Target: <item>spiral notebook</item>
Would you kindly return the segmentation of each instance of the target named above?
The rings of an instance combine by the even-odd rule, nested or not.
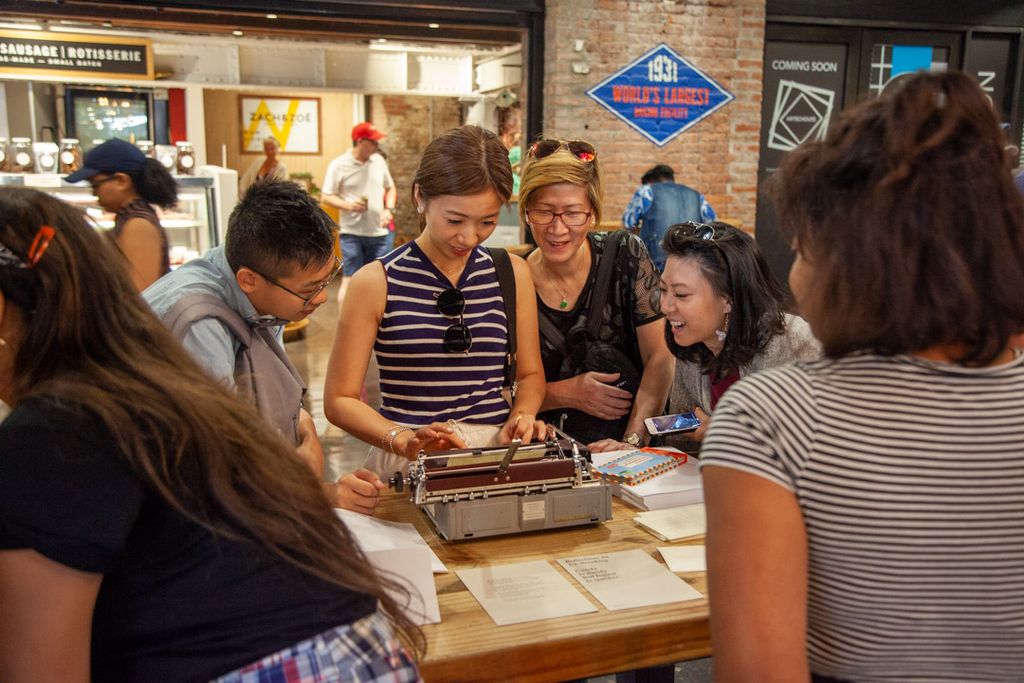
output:
[[[645,481],[677,467],[681,464],[682,460],[663,454],[637,450],[615,458],[602,464],[595,464],[592,469],[595,476],[617,483],[632,485]]]

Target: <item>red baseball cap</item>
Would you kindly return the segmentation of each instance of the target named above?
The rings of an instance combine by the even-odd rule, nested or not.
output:
[[[352,130],[351,137],[354,142],[363,139],[368,139],[374,141],[378,141],[386,137],[386,134],[379,130],[371,122],[363,122],[356,125]]]

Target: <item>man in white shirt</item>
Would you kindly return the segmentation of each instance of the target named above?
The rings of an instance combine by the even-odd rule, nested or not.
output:
[[[348,278],[364,265],[385,254],[390,246],[389,229],[397,196],[397,191],[385,160],[378,152],[378,144],[386,135],[369,122],[356,124],[352,131],[353,148],[333,160],[328,166],[322,188],[322,201],[339,209],[340,241],[343,260],[343,289]]]

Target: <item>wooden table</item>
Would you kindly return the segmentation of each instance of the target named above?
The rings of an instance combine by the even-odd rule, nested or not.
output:
[[[613,520],[594,526],[457,542],[441,541],[427,517],[403,496],[389,495],[379,504],[377,516],[389,520],[413,523],[448,568],[450,573],[435,575],[442,623],[424,627],[428,647],[425,659],[419,664],[426,683],[446,681],[487,681],[546,682],[559,681],[696,658],[710,655],[707,599],[609,612],[557,563],[557,559],[641,548],[661,562],[655,546],[668,545],[631,522],[636,510],[613,497]],[[455,569],[546,559],[599,609],[595,613],[497,626],[454,573]],[[704,572],[678,575],[706,595],[706,578]],[[702,544],[699,538],[677,544]]]

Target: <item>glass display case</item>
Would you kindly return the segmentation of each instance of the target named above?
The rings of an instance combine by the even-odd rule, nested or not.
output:
[[[169,211],[154,207],[167,234],[170,247],[170,259],[172,268],[203,254],[210,248],[217,245],[223,229],[218,223],[220,213],[216,206],[216,177],[194,176],[180,176],[175,178],[178,188],[178,204]],[[103,210],[99,205],[88,182],[73,184],[66,183],[62,176],[51,174],[32,174],[0,173],[0,185],[30,186],[50,194],[69,203],[82,207],[98,229],[105,230],[112,228],[114,223],[114,215]]]

